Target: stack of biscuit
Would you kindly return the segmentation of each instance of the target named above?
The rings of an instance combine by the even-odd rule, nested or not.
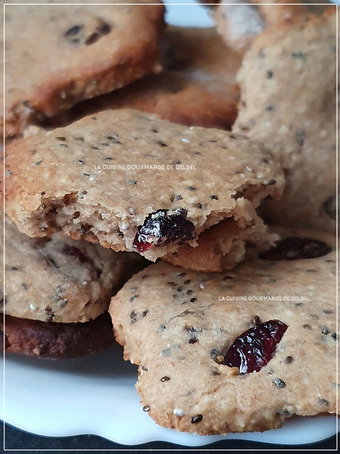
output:
[[[141,409],[164,427],[202,434],[260,431],[278,427],[295,415],[308,416],[337,412],[338,380],[336,365],[337,343],[335,203],[336,199],[336,35],[335,6],[253,2],[248,5],[213,5],[209,10],[217,26],[205,29],[167,26],[161,1],[111,4],[58,5],[52,0],[46,6],[6,6],[5,79],[3,130],[5,141],[3,200],[5,241],[3,245],[4,268],[3,325],[6,352],[49,358],[68,358],[98,352],[117,340],[124,348],[124,358],[139,366],[137,388],[141,398]]]

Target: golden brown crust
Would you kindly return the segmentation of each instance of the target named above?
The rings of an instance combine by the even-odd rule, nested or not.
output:
[[[236,82],[236,74],[241,64],[241,60],[239,56],[224,44],[213,28],[202,29],[198,28],[169,27],[165,33],[162,43],[162,57],[161,62],[164,69],[161,75],[149,75],[134,83],[121,89],[94,99],[79,104],[73,108],[69,114],[61,118],[61,122],[72,122],[84,116],[92,114],[102,110],[122,108],[132,108],[143,111],[156,114],[165,120],[190,126],[200,126],[230,129],[236,118],[239,92]],[[60,124],[60,119],[53,119],[53,124]]]
[[[164,24],[163,20],[164,6],[156,0],[152,1],[155,5],[145,6],[141,0],[136,6],[122,5],[82,5],[53,6],[7,5],[6,13],[6,136],[18,135],[32,121],[39,122],[44,118],[68,109],[77,102],[121,87],[139,78],[149,72],[156,72],[160,70],[158,62],[158,39]]]

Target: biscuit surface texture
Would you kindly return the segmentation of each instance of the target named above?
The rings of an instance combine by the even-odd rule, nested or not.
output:
[[[164,259],[174,265],[197,271],[210,271],[218,272],[234,268],[237,264],[244,260],[252,257],[258,253],[274,245],[278,238],[276,234],[269,232],[262,219],[257,216],[254,208],[250,202],[244,199],[237,202],[233,219],[227,219],[217,224],[201,234],[197,240],[197,247],[193,247],[187,244],[181,247],[174,253],[165,255]],[[236,214],[240,210],[240,219]]]
[[[302,23],[293,23],[270,28],[255,40],[246,55],[239,76],[241,91],[240,111],[234,127],[234,131],[241,131],[265,144],[279,159],[285,172],[287,181],[283,197],[277,204],[268,203],[266,212],[269,222],[313,227],[332,230],[335,226],[336,156],[336,108],[335,91],[336,85],[335,56],[335,14],[325,14],[321,16],[316,16]],[[258,85],[254,90],[254,79]]]
[[[30,236],[47,236],[57,230],[75,239],[83,238],[117,250],[136,251],[153,261],[177,249],[186,242],[195,243],[195,236],[226,218],[232,218],[237,204],[246,199],[256,208],[266,196],[279,197],[283,189],[284,181],[281,169],[264,147],[242,135],[214,129],[184,127],[163,121],[156,116],[126,109],[103,112],[83,119],[67,127],[13,142],[6,147],[6,212],[16,223],[21,231]],[[238,209],[237,216],[243,218]]]
[[[77,5],[71,4],[60,6],[56,0],[50,0],[48,5],[6,5],[5,23],[6,27],[6,85],[6,110],[5,114],[6,126],[5,136],[20,134],[31,121],[38,122],[44,118],[66,110],[79,101],[122,87],[149,72],[156,72],[160,70],[158,62],[158,38],[163,25],[164,7],[159,1],[153,0],[146,6],[143,1],[138,1],[133,5]]]
[[[3,302],[7,315],[20,318],[40,320],[46,322],[84,322],[96,318],[106,311],[111,297],[123,283],[127,273],[126,267],[134,266],[129,254],[117,253],[83,241],[75,241],[57,234],[50,238],[30,238],[18,231],[16,226],[6,218],[5,231],[5,282]],[[3,257],[3,246],[1,242],[1,257]],[[1,275],[1,290],[3,290],[3,284]]]
[[[200,126],[230,129],[236,118],[239,94],[236,82],[236,74],[241,64],[241,58],[223,43],[214,28],[202,28],[168,27],[162,40],[162,56],[161,61],[163,68],[162,74],[156,75],[149,75],[122,89],[75,106],[70,113],[70,120],[74,120],[86,115],[93,114],[101,110],[120,108],[132,108],[159,115],[163,119],[173,122],[190,126]]]
[[[291,260],[275,260],[255,259],[240,265],[232,271],[221,273],[196,273],[161,262],[152,265],[133,277],[112,300],[109,310],[115,327],[116,339],[124,346],[126,359],[140,366],[137,386],[143,408],[160,425],[183,431],[205,434],[257,431],[280,427],[285,420],[295,415],[312,415],[336,412],[336,347],[338,340],[336,328],[335,275],[335,239],[331,234],[313,231],[285,230],[275,229],[283,238],[294,237],[310,239],[328,244],[330,252],[320,257]],[[277,319],[288,326],[268,363],[257,372],[239,374],[238,369],[222,364],[221,360],[237,337],[255,325]],[[307,251],[315,250],[308,244]]]

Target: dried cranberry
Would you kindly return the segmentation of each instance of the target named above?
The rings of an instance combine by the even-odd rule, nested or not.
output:
[[[168,210],[159,210],[154,213],[151,213],[145,220],[143,225],[138,227],[138,230],[134,240],[133,247],[135,247],[139,253],[144,252],[152,246],[161,246],[167,244],[181,243],[189,240],[194,237],[194,227],[193,223],[185,218],[186,212],[185,210],[179,210],[173,214],[168,214]]]
[[[268,260],[292,260],[313,258],[323,256],[329,253],[331,249],[328,245],[321,241],[307,238],[289,237],[277,243],[277,246],[261,254],[260,258]]]
[[[80,261],[80,262],[84,263],[89,261],[88,257],[87,257],[83,254],[81,250],[76,247],[67,245],[65,245],[62,250],[62,254],[63,252],[65,255],[77,257]]]
[[[269,362],[274,355],[276,348],[287,328],[287,325],[278,320],[271,320],[255,326],[242,334],[236,339],[225,355],[222,364],[232,367],[238,367],[241,374],[250,373],[255,371],[257,372]]]

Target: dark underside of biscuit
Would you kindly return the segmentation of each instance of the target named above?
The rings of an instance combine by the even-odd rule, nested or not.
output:
[[[5,351],[13,353],[44,358],[56,359],[71,358],[83,356],[101,351],[109,347],[114,342],[112,326],[109,315],[106,313],[97,318],[85,323],[62,323],[44,322],[36,320],[21,319],[16,317],[0,315],[0,322],[1,326],[0,331],[0,346],[3,350],[3,343],[5,340]]]

